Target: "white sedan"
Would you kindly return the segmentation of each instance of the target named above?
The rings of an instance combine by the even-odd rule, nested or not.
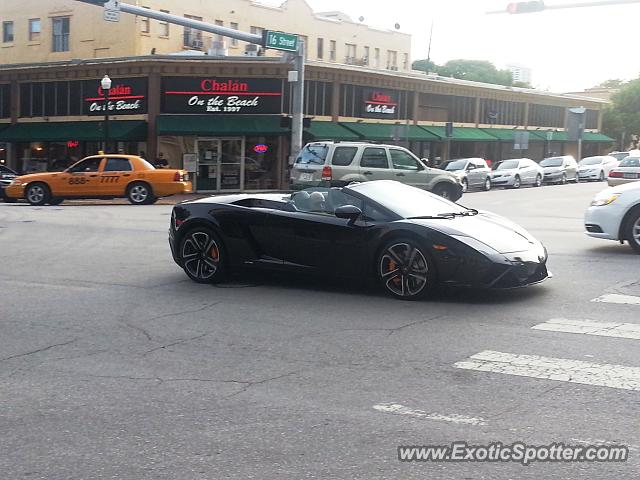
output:
[[[634,250],[640,254],[640,182],[606,188],[595,197],[585,215],[585,224],[586,234],[593,237],[623,242],[627,241]]]
[[[618,166],[619,162],[615,157],[609,156],[594,156],[585,158],[579,162],[578,171],[578,177],[580,181],[604,181],[609,175],[612,169]]]

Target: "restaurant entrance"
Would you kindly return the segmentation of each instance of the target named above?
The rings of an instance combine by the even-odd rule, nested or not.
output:
[[[196,143],[196,150],[198,162],[196,185],[198,191],[244,191],[244,179],[245,137],[228,137],[226,138],[199,138]]]

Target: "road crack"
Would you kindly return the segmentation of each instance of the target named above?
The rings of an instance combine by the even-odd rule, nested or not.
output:
[[[33,355],[39,353],[58,347],[66,346],[79,340],[79,338],[74,338],[74,339],[61,343],[49,345],[32,351],[14,355],[4,358],[0,359],[0,362],[2,362],[13,359]]]

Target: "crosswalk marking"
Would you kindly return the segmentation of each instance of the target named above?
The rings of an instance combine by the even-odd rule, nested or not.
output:
[[[635,296],[616,294],[605,294],[592,300],[592,302],[599,303],[625,304],[630,305],[640,305],[640,296]]]
[[[636,324],[612,322],[598,322],[586,320],[573,320],[558,318],[560,319],[552,319],[544,323],[533,326],[532,329],[548,331],[568,333],[620,338],[640,340],[640,324]]]
[[[459,424],[476,425],[487,425],[486,420],[479,418],[456,414],[449,414],[445,415],[436,413],[428,413],[422,410],[414,409],[400,404],[392,403],[384,403],[372,406],[374,409],[380,412],[408,416],[430,420],[442,421]]]
[[[640,368],[613,364],[600,364],[576,360],[530,355],[522,355],[491,351],[484,351],[472,356],[468,359],[454,364],[455,368],[551,380],[636,391],[640,391]]]

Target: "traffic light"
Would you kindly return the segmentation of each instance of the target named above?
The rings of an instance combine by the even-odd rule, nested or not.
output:
[[[508,4],[507,9],[508,14],[518,14],[539,12],[545,10],[545,5],[543,0],[533,0],[535,1],[517,2]]]

